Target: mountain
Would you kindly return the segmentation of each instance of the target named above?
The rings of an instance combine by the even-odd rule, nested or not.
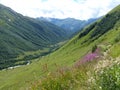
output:
[[[66,30],[66,32],[69,32],[70,37],[72,33],[73,34],[77,32],[83,28],[91,23],[95,22],[98,18],[95,18],[94,20],[94,18],[86,20],[79,20],[72,18],[61,19],[51,18],[47,18],[41,17],[36,19],[40,20],[47,21],[52,23]]]
[[[43,50],[49,48],[49,49],[52,48],[51,46],[59,42],[65,41],[67,37],[67,33],[62,29],[61,28],[46,21],[42,21],[27,17],[21,15],[11,9],[0,4],[0,69],[7,67],[8,67],[15,64],[21,64],[17,62],[19,61],[22,64],[27,62],[26,61],[31,59],[32,55],[30,53],[29,56],[26,55],[25,54],[25,52],[30,52]],[[20,59],[20,55],[25,55],[24,61],[23,59]],[[37,57],[37,55],[34,55],[34,57]],[[19,59],[18,60],[15,58],[19,58]]]
[[[34,90],[41,90],[39,89],[48,90],[100,90],[119,90],[120,84],[119,75],[120,77],[120,23],[120,5],[119,5],[103,17],[95,22],[86,27],[70,40],[63,46],[54,52],[44,57],[40,58],[36,61],[29,65],[13,69],[6,70],[0,71],[0,89],[3,90],[9,90],[7,89],[16,90],[23,90],[27,89]]]

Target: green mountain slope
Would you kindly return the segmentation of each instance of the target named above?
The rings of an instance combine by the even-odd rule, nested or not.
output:
[[[97,62],[101,61],[104,65],[103,64],[104,68],[105,66],[111,64],[105,61],[112,61],[112,60],[108,58],[112,57],[114,63],[116,60],[115,58],[120,56],[120,49],[119,51],[120,45],[120,37],[119,39],[120,31],[120,5],[119,5],[101,19],[94,23],[86,27],[86,28],[73,38],[66,44],[62,47],[56,51],[50,54],[45,57],[40,58],[29,65],[13,69],[8,70],[0,71],[0,89],[3,90],[11,89],[12,90],[19,90],[23,89],[38,90],[42,88],[46,90],[65,90],[63,89],[70,90],[68,89],[77,90],[88,90],[92,85],[94,88],[90,90],[93,90],[110,90],[110,89],[101,89],[102,87],[97,86],[96,85],[97,89],[96,89],[94,85],[95,84],[91,85],[93,83],[89,82],[93,76],[91,76],[92,74],[93,73],[100,69],[102,66],[102,64],[98,65]],[[90,54],[94,55],[95,47],[96,45],[102,49],[100,52],[101,57],[95,62],[89,62],[78,68],[74,70],[73,69],[67,67],[73,67],[81,61],[84,60],[84,57]],[[105,56],[107,50],[109,51],[108,55],[111,55],[109,56]],[[119,80],[119,76],[117,79],[112,78],[109,80]],[[97,65],[98,69],[93,68]],[[114,71],[108,73],[114,74]],[[93,60],[96,58],[92,58]],[[57,74],[54,72],[58,72]],[[116,74],[118,76],[119,73]],[[104,85],[108,85],[110,84],[106,84]],[[118,69],[115,70],[119,70],[119,67]],[[113,77],[112,76],[108,75],[111,77]],[[111,90],[114,90],[115,89],[111,89]],[[69,71],[68,72],[68,73],[65,72]],[[119,83],[119,82],[120,81],[116,82]],[[63,69],[58,69],[61,68]]]
[[[51,48],[51,45],[53,45],[59,42],[64,41],[67,37],[67,35],[65,31],[57,26],[54,25],[48,22],[42,21],[38,21],[35,19],[27,17],[25,17],[17,13],[11,9],[2,5],[0,5],[0,69],[5,68],[3,67],[8,67],[16,63],[17,63],[16,57],[18,57],[18,55],[24,55],[24,52],[33,51],[41,50],[45,48]],[[22,59],[20,59],[21,63],[27,63]],[[26,56],[25,60],[27,59],[29,60],[30,58]]]

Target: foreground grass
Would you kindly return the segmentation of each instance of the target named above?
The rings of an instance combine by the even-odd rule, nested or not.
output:
[[[93,64],[93,62],[86,62],[86,64],[80,65],[76,67],[69,68],[65,68],[65,67],[61,69],[57,70],[57,72],[52,73],[50,72],[43,78],[39,80],[38,80],[31,85],[30,90],[86,90],[90,89],[90,84],[92,83],[88,82],[89,77],[90,78],[91,77],[89,73],[87,72],[92,72]]]
[[[110,55],[114,58],[115,58],[120,56],[120,43],[117,44],[112,47]]]
[[[119,64],[118,63],[114,64],[113,65],[100,70],[99,72],[96,72],[100,74],[96,74],[95,82],[94,87],[96,90],[119,90],[120,88],[120,62]]]

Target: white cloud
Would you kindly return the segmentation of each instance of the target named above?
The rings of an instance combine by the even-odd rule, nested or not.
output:
[[[9,7],[10,7],[16,11],[24,15],[32,17],[39,17],[41,16],[46,17],[63,18],[71,17],[72,18],[82,19],[86,19],[94,17],[98,17],[103,15],[105,14],[114,7],[119,4],[120,4],[120,0],[0,0],[0,4],[1,3]]]

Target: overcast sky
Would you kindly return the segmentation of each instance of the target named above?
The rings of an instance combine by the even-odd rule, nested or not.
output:
[[[69,17],[83,20],[84,19],[94,18],[97,17],[101,16],[105,14],[113,8],[119,4],[120,4],[120,0],[0,0],[0,3],[12,8],[14,10],[26,16],[35,17],[46,17],[63,18],[67,18]]]

